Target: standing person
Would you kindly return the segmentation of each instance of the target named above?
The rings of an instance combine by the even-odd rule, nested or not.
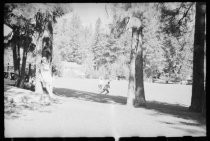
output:
[[[101,91],[103,87],[103,77],[99,77],[99,81],[98,85],[99,91]]]
[[[43,86],[46,90],[49,95],[50,98],[53,98],[54,96],[52,92],[52,78],[50,70],[50,66],[48,62],[47,61],[46,57],[43,57],[41,63],[41,81]]]
[[[108,83],[104,86],[103,91],[99,94],[101,94],[106,91],[105,95],[109,93],[110,83],[110,81],[108,81]]]
[[[8,78],[11,79],[11,74],[9,68],[9,62],[7,68]]]
[[[8,62],[7,71],[8,73],[9,71],[9,64]]]

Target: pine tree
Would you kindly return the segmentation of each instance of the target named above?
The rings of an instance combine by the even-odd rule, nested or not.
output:
[[[197,112],[203,112],[205,115],[206,106],[206,102],[204,87],[204,55],[205,37],[205,19],[206,5],[207,4],[198,2],[197,4],[196,2],[196,8],[195,25],[194,44],[193,64],[193,79],[192,92],[192,96],[190,110]]]

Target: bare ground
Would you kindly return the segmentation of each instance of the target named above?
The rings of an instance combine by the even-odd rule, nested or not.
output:
[[[5,137],[82,137],[102,137],[106,136],[121,137],[136,136],[145,137],[168,136],[206,136],[206,119],[199,114],[187,111],[190,103],[191,94],[191,86],[164,84],[153,84],[145,83],[145,90],[147,102],[147,106],[144,108],[130,108],[126,106],[126,90],[127,82],[123,81],[112,81],[110,93],[109,95],[102,95],[97,92],[97,80],[89,80],[73,79],[69,80],[61,79],[57,79],[55,85],[54,91],[56,94],[56,99],[49,105],[46,103],[40,101],[40,96],[30,91],[25,90],[10,86],[4,84],[4,95],[8,98],[5,103],[5,120]],[[14,102],[9,102],[11,98],[14,99]]]

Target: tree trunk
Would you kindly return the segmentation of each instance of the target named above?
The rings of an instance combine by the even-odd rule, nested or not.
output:
[[[20,75],[20,47],[18,42],[17,44],[18,41],[14,39],[12,43],[13,49],[13,60],[14,72],[17,78],[17,81]],[[17,82],[16,80],[15,86],[17,86]]]
[[[18,76],[20,76],[20,59],[21,61],[20,52],[20,46],[18,42],[17,49],[17,66],[18,72]]]
[[[52,69],[52,65],[53,51],[53,25],[52,24],[54,23],[50,22],[49,24],[50,28],[48,28],[50,35],[50,54],[51,52],[49,60],[50,59],[49,61],[50,63],[50,67],[51,73],[50,71],[52,78],[53,76]]]
[[[25,80],[25,70],[26,66],[27,54],[27,47],[24,47],[23,52],[23,54],[22,63],[20,76],[18,80],[17,86],[21,88],[23,88]]]
[[[144,92],[143,75],[143,67],[142,44],[142,35],[140,34],[141,30],[140,28],[132,28],[132,41],[130,58],[129,75],[128,95],[127,101],[127,105],[130,106],[134,106],[136,107],[141,106],[145,106],[146,104],[145,96]],[[139,44],[140,42],[140,46]]]
[[[196,9],[195,24],[194,43],[193,65],[193,75],[192,94],[190,110],[196,112],[202,112],[202,110],[205,106],[205,102],[204,83],[204,53],[205,27],[205,8],[205,3],[201,3],[200,2],[196,3]]]
[[[29,80],[32,76],[31,64],[29,64],[29,70],[28,74],[29,78]]]
[[[17,76],[19,74],[18,65],[18,61],[17,57],[18,59],[17,54],[17,47],[15,43],[13,42],[12,44],[13,48],[12,46],[13,54],[13,64],[14,68],[14,72]]]
[[[137,34],[138,40],[136,41],[137,43],[137,52],[135,68],[136,85],[135,92],[135,107],[142,106],[146,106],[146,103],[144,89],[143,72],[143,57],[142,40],[142,35],[140,29],[138,32],[137,30]]]
[[[135,57],[135,53],[133,49],[131,51],[130,57],[129,72],[129,78],[128,91],[127,96],[128,94],[127,99],[127,105],[130,106],[134,106],[135,98],[135,60],[136,62]]]

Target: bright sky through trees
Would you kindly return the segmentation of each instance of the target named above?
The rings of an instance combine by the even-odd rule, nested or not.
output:
[[[72,6],[74,10],[73,11],[79,16],[81,20],[83,25],[85,26],[89,26],[91,23],[92,27],[94,27],[97,19],[100,18],[102,22],[102,27],[108,29],[108,26],[107,26],[111,21],[111,16],[108,16],[106,12],[105,7],[106,3],[73,3]]]

